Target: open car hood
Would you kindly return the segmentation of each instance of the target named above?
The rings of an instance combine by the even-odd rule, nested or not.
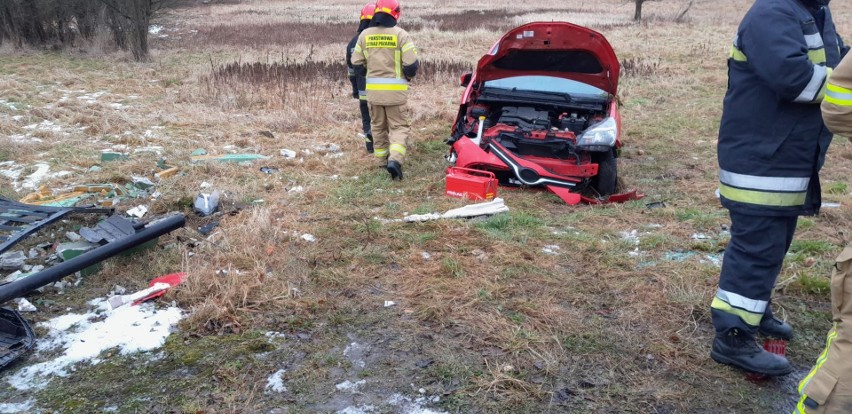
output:
[[[584,27],[565,22],[534,22],[513,29],[503,36],[478,63],[476,77],[478,83],[515,76],[527,76],[531,75],[559,77],[585,83],[601,89],[613,95],[617,93],[620,64],[609,42],[599,33]]]

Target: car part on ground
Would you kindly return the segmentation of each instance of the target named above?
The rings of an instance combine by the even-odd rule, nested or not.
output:
[[[0,308],[0,371],[31,349],[35,343],[35,336],[31,327],[18,312],[10,309]]]
[[[40,272],[4,285],[0,285],[0,305],[12,299],[22,296],[41,287],[60,280],[64,277],[75,273],[133,248],[144,244],[184,226],[185,218],[182,213],[152,222],[139,229],[135,229],[135,232],[116,239],[97,248],[86,252],[72,259],[53,266]]]
[[[0,243],[0,253],[4,252],[40,229],[53,223],[72,213],[89,213],[96,214],[111,213],[114,209],[100,208],[70,208],[48,207],[24,204],[0,197]]]

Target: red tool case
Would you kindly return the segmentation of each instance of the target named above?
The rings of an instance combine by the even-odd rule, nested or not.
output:
[[[446,195],[461,198],[467,198],[473,200],[490,200],[495,198],[497,194],[498,181],[493,172],[459,167],[449,167],[447,170],[446,183]]]

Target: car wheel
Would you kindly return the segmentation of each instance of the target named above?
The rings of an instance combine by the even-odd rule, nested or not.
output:
[[[614,194],[617,188],[617,161],[613,151],[608,151],[600,153],[594,153],[591,160],[599,166],[598,174],[592,178],[591,185],[600,195],[605,197]]]

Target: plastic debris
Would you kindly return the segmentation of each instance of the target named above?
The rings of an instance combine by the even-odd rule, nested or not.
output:
[[[17,305],[19,312],[36,312],[38,309],[30,302],[27,299],[23,298],[19,298],[17,301]]]
[[[821,206],[822,208],[835,209],[839,208],[841,207],[841,203],[827,202],[823,202]]]
[[[384,301],[384,307],[386,308],[396,306],[396,302],[392,301]]]
[[[81,240],[82,238],[78,233],[72,232],[67,232],[66,235],[67,239],[71,241],[72,242],[77,242]]]
[[[131,178],[134,186],[140,189],[145,190],[150,189],[156,185],[149,179],[145,177],[136,176],[132,176]]]
[[[23,268],[27,257],[23,251],[13,251],[11,252],[3,253],[0,257],[0,269],[5,270],[19,270]]]
[[[271,175],[276,173],[280,171],[279,170],[275,168],[265,166],[260,168],[260,171],[266,174],[267,174]]]
[[[208,152],[204,149],[197,149],[191,153],[191,156],[204,156],[208,154]]]
[[[102,150],[100,158],[101,162],[108,162],[120,160],[129,160],[129,154],[110,150]]]
[[[215,156],[208,155],[192,156],[191,161],[195,163],[213,161],[224,163],[238,163],[249,162],[259,160],[269,159],[270,157],[258,154],[227,154]]]
[[[197,196],[194,203],[194,211],[200,215],[205,217],[211,215],[217,211],[219,206],[220,192],[217,190],[210,194],[202,193]]]
[[[302,239],[309,242],[315,242],[317,241],[316,237],[310,234],[304,234],[301,236],[301,240]]]
[[[280,155],[286,159],[295,159],[297,155],[295,151],[287,149],[281,149],[280,151]]]
[[[143,205],[139,205],[139,206],[133,208],[127,211],[127,214],[132,217],[138,218],[142,218],[146,215],[148,211],[148,207]]]
[[[496,198],[489,202],[473,204],[459,208],[450,210],[442,214],[438,213],[415,215],[409,215],[402,219],[403,222],[421,222],[442,219],[452,219],[469,218],[493,215],[509,211],[502,198]]]
[[[209,235],[218,227],[220,223],[218,221],[214,221],[203,226],[198,227],[198,232],[205,236]]]
[[[164,283],[156,283],[155,285],[132,294],[113,296],[107,300],[112,310],[122,306],[138,301],[151,295],[169,289],[171,285]]]

